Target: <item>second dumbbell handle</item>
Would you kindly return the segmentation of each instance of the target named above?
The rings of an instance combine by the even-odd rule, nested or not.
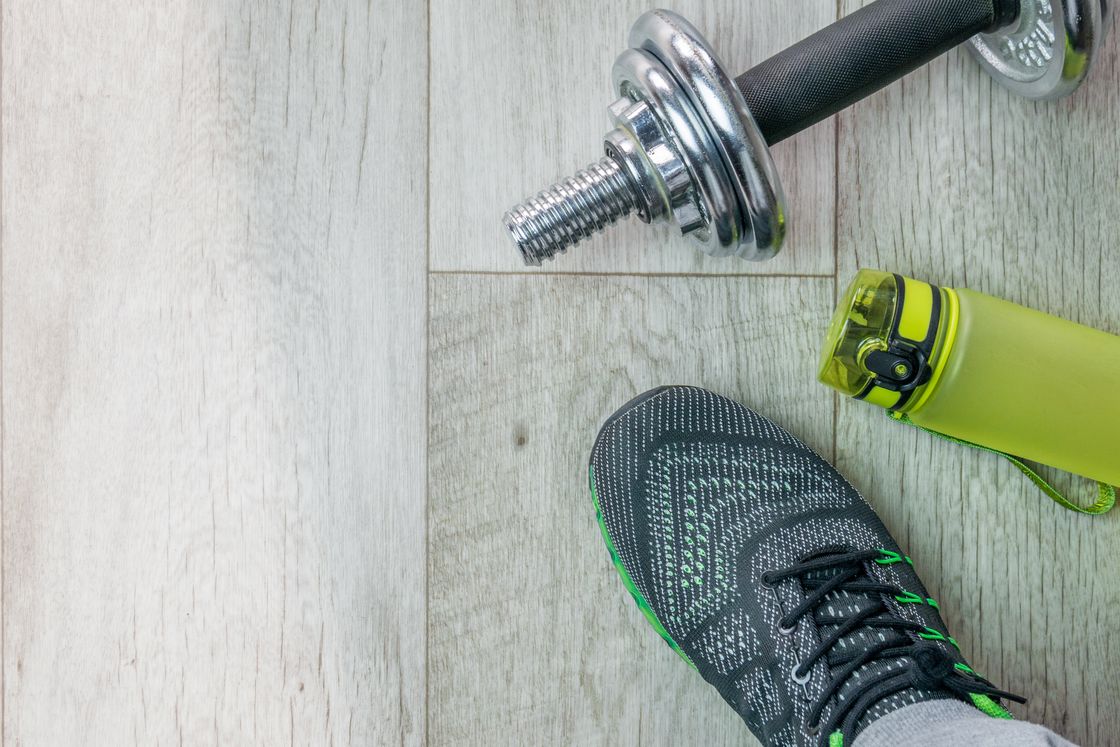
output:
[[[736,80],[767,143],[774,144],[813,125],[877,91],[974,36],[1008,26],[1018,18],[1021,0],[877,0],[744,73]]]

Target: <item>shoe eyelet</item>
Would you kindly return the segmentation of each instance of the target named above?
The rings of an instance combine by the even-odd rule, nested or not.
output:
[[[760,580],[763,585],[767,587],[772,587],[774,584],[772,576],[772,571],[768,570],[761,574]]]
[[[815,738],[819,736],[820,732],[820,725],[818,724],[812,726],[808,726],[804,729],[804,733],[811,738]]]
[[[779,620],[779,626],[778,630],[779,634],[784,636],[789,637],[793,636],[796,632],[798,628],[799,623],[795,622],[792,626],[788,627],[784,625]]]
[[[791,672],[791,676],[794,682],[799,685],[804,686],[809,683],[812,673],[807,671],[803,677],[798,677],[797,671],[800,667],[800,663],[795,665]]]

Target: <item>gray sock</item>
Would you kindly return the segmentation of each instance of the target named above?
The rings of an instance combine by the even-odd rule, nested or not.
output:
[[[900,745],[927,745],[931,747],[960,747],[963,743],[971,747],[1004,747],[1011,744],[1020,747],[1074,747],[1071,743],[1042,726],[1028,723],[993,718],[960,701],[947,699],[923,702],[901,708],[875,721],[859,734],[854,743],[855,747],[896,747]]]

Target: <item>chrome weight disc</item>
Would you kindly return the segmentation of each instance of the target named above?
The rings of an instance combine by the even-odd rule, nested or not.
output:
[[[1052,99],[1064,97],[1074,92],[1087,76],[1106,37],[1109,19],[1108,0],[1024,0],[1018,23],[993,33],[977,35],[969,43],[969,49],[999,83],[1013,92],[1030,99]]]
[[[664,111],[678,110],[675,125],[679,149],[699,191],[700,225],[688,232],[704,251],[715,256],[732,255],[755,261],[769,259],[779,251],[785,238],[786,218],[785,198],[769,149],[743,97],[708,43],[693,26],[675,13],[657,9],[639,17],[629,35],[630,47],[641,55],[623,55],[615,69],[615,82],[624,96],[648,101]],[[649,77],[641,74],[640,60],[653,63],[676,85],[658,95],[652,95]],[[674,106],[665,105],[675,99]]]

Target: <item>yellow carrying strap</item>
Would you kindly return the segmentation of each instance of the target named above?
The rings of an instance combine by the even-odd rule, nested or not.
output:
[[[1022,460],[1006,453],[977,444],[959,439],[928,429],[916,424],[904,413],[888,411],[888,415],[893,419],[919,429],[934,436],[954,443],[999,455],[1005,458],[1024,474],[1044,493],[1063,508],[1087,515],[1100,515],[1108,512],[1114,507],[1116,500],[1116,487],[1098,482],[1099,498],[1093,505],[1086,507],[1074,503],[1068,499]]]

